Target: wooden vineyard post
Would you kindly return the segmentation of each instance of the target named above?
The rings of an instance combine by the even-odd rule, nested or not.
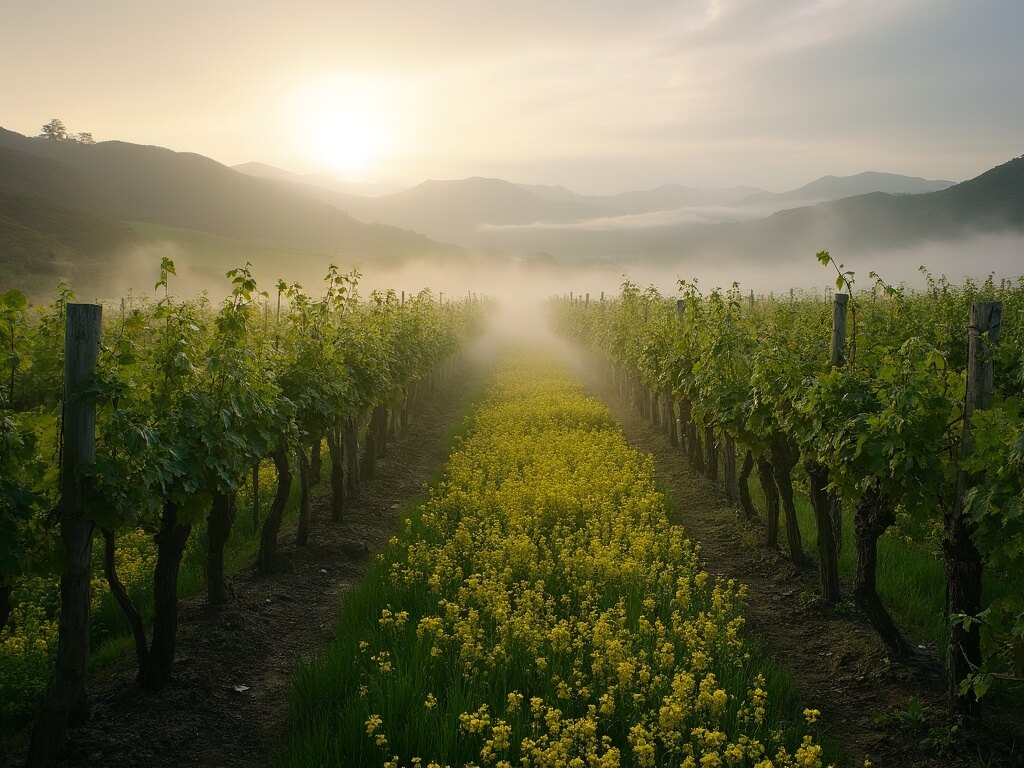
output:
[[[258,532],[260,523],[259,517],[260,513],[260,488],[259,475],[261,462],[258,459],[252,466],[251,472],[252,492],[252,506],[251,510],[252,516],[253,531]]]
[[[964,500],[967,492],[978,479],[961,468],[957,474],[954,503],[946,514],[944,547],[947,571],[947,612],[949,616],[961,615],[974,616],[981,611],[981,556],[972,538],[973,526],[965,515]],[[961,465],[973,452],[971,420],[974,411],[990,409],[994,382],[993,355],[1001,333],[1001,302],[972,303],[968,331],[968,359],[966,392],[963,417],[963,430],[960,452]],[[960,696],[960,686],[982,662],[979,629],[975,621],[967,631],[959,622],[951,622],[947,646],[947,692],[951,707],[958,712],[969,711],[976,702],[973,692]]]
[[[719,445],[713,427],[709,426],[704,426],[704,439],[706,455],[705,464],[705,476],[713,483],[718,483],[719,453]]]
[[[666,386],[663,393],[665,413],[665,427],[668,433],[670,443],[672,447],[679,447],[679,433],[677,416],[675,410],[675,403],[671,386]]]
[[[54,674],[45,691],[43,705],[33,730],[27,764],[31,767],[52,765],[73,712],[84,716],[85,702],[84,680],[89,653],[90,583],[92,567],[92,538],[94,523],[85,515],[84,490],[81,468],[95,461],[95,401],[83,393],[89,383],[97,364],[101,330],[102,306],[93,304],[68,304],[65,329],[62,464],[61,468],[60,537],[67,559],[60,581],[60,612],[58,642]]]
[[[730,500],[735,501],[739,499],[739,487],[737,477],[736,450],[734,437],[723,431],[724,461],[724,483],[726,495]]]
[[[829,472],[826,466],[818,462],[812,462],[808,468],[809,493],[816,520],[820,583],[822,597],[831,602],[837,602],[840,598],[838,559],[841,541],[841,513],[840,502],[827,488],[829,481]],[[830,365],[835,368],[845,364],[845,353],[847,318],[848,294],[836,293],[834,299]]]
[[[840,293],[835,295],[834,300],[833,327],[831,345],[831,366],[839,367],[845,364],[845,347],[846,339],[848,294]]]
[[[690,466],[696,471],[703,472],[703,462],[695,425],[692,418],[692,402],[684,396],[679,399],[679,419],[680,443],[687,455]],[[677,321],[681,326],[685,320],[686,298],[677,298],[675,310]]]

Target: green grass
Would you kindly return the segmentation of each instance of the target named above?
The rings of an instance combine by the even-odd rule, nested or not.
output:
[[[465,440],[449,439],[458,448],[425,504],[409,503],[400,512],[404,527],[345,600],[333,642],[319,658],[299,668],[293,677],[288,732],[272,758],[275,765],[378,765],[397,753],[407,765],[412,754],[459,765],[478,758],[482,744],[508,722],[511,740],[495,759],[525,754],[522,738],[532,736],[545,749],[562,737],[549,719],[556,705],[555,723],[568,723],[566,733],[601,733],[622,749],[622,766],[642,765],[639,748],[631,747],[633,726],[657,727],[670,681],[692,674],[732,693],[718,714],[705,714],[700,704],[680,717],[683,744],[691,741],[691,726],[704,724],[735,737],[742,732],[795,749],[803,734],[817,730],[804,724],[793,676],[752,641],[699,646],[703,626],[723,627],[739,606],[729,589],[713,594],[677,528],[671,530],[644,460],[630,447],[599,404],[588,405],[577,393],[516,397],[494,384],[480,410],[456,431],[470,430]],[[737,711],[760,673],[769,692],[766,719],[755,726],[740,719]],[[484,705],[491,720],[476,733],[462,718]],[[508,692],[523,693],[527,713],[505,708]],[[617,701],[613,711],[589,710],[605,691]],[[556,646],[555,624],[573,634],[571,645]],[[654,666],[654,653],[671,647],[668,666]],[[387,742],[374,744],[374,721],[379,715]],[[530,725],[530,696],[544,716]],[[623,659],[609,676],[605,653]],[[838,750],[826,743],[826,760],[835,761]],[[559,679],[576,685],[563,694]],[[640,668],[654,677],[631,677]],[[694,692],[673,694],[688,702]],[[408,617],[395,625],[391,615]]]
[[[746,640],[751,659],[751,666],[760,669],[765,676],[769,689],[772,693],[775,717],[795,717],[806,707],[813,707],[815,703],[802,700],[798,693],[797,676],[791,668],[784,663],[779,662],[776,655],[769,651],[757,637],[747,633]],[[846,764],[848,756],[840,743],[831,738],[818,736],[818,741],[824,745],[834,764]],[[658,481],[656,485],[665,498],[666,507],[671,520],[681,520],[679,504],[678,500],[668,487]],[[755,490],[752,483],[751,492]],[[760,493],[760,485],[756,490]],[[761,499],[763,509],[763,495]]]
[[[16,664],[17,658],[10,659],[10,669],[0,669],[0,697],[6,701],[0,709],[0,746],[16,740],[23,729],[35,715],[36,703],[52,672],[52,653],[56,648],[56,636],[47,638],[51,648],[48,654],[25,657],[23,665]],[[94,572],[105,588],[92,610],[90,629],[91,647],[89,674],[95,674],[135,652],[130,628],[118,604],[106,588],[102,560],[103,539],[98,533],[94,545]],[[259,533],[253,529],[251,485],[246,484],[238,494],[238,515],[225,549],[225,569],[231,575],[253,561],[259,545]],[[205,526],[195,526],[189,540],[179,574],[179,597],[188,597],[200,593],[205,587]],[[151,568],[118,573],[148,627],[153,613],[152,575]],[[52,618],[58,614],[57,582],[38,579],[15,594],[15,600],[42,606]],[[265,518],[274,493],[276,475],[271,464],[266,461],[261,469],[260,520]],[[129,542],[119,542],[119,559],[128,555],[152,556],[154,550],[151,536],[139,536]],[[280,536],[285,537],[294,528],[300,492],[299,482],[295,481],[292,485]],[[3,630],[8,638],[17,628],[13,626]]]
[[[898,624],[915,629],[924,641],[943,647],[949,631],[945,608],[946,570],[941,560],[921,546],[887,532],[878,541],[877,590]],[[856,569],[856,555],[854,547],[853,510],[848,506],[843,509],[842,547],[839,560],[840,575],[852,584]],[[798,492],[794,497],[804,550],[817,555],[817,531],[813,509],[807,496]],[[1012,584],[986,574],[983,579],[983,606],[1000,596],[1024,593],[1024,573]],[[762,488],[755,472],[749,480],[752,500],[762,514],[766,507]],[[784,538],[784,520],[780,519],[780,539],[782,548],[787,548]]]
[[[122,611],[112,595],[107,592],[93,614],[92,621],[93,651],[91,661],[92,668],[96,670],[134,649],[131,631]],[[232,575],[254,561],[259,545],[259,531],[253,529],[251,484],[245,484],[238,494],[238,513],[225,549],[225,572]],[[179,599],[202,593],[205,588],[206,539],[205,524],[193,528],[182,562],[179,574],[178,591]],[[148,626],[153,616],[153,597],[151,580],[146,578],[125,586]],[[276,485],[276,475],[270,463],[264,461],[260,475],[260,523],[266,517]],[[284,538],[294,527],[298,509],[300,486],[296,477],[292,484],[279,537]],[[102,540],[98,540],[97,547],[102,546]]]

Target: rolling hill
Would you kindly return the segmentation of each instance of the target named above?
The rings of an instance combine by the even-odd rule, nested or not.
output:
[[[646,213],[692,207],[736,205],[750,196],[762,193],[768,195],[773,194],[760,189],[744,186],[721,188],[708,188],[692,187],[670,184],[647,190],[639,190],[607,195],[581,195],[560,186],[519,185],[524,189],[544,199],[570,201],[605,209],[613,215],[625,215]]]
[[[801,258],[825,248],[849,255],[998,232],[1024,232],[1024,158],[1017,158],[990,170],[973,179],[941,190],[922,194],[893,194],[877,192],[814,205],[786,209],[752,221],[711,224],[670,224],[641,227],[595,226],[591,221],[560,228],[519,227],[503,229],[500,234],[505,248],[526,252],[544,251],[563,261],[607,260],[621,262],[667,262],[728,260],[766,265]]]
[[[130,227],[102,219],[39,196],[20,194],[0,185],[0,286],[18,287],[27,292],[39,295],[48,294],[61,279],[86,291],[96,290],[104,279],[91,267],[142,243],[142,239]]]
[[[582,238],[559,230],[646,230],[682,224],[691,225],[760,219],[779,210],[878,191],[902,195],[944,189],[953,183],[871,172],[846,177],[826,176],[791,192],[773,193],[751,187],[702,188],[673,185],[609,195],[582,195],[562,186],[515,184],[500,179],[476,177],[450,180],[429,180],[405,191],[373,197],[343,193],[314,184],[305,177],[256,162],[239,166],[241,171],[284,184],[298,185],[309,194],[344,210],[359,219],[422,232],[428,237],[492,251],[519,251],[524,240],[530,241],[530,250],[548,250],[540,240],[548,237],[554,242],[571,242]],[[527,228],[545,232],[542,236],[523,235],[519,230]],[[647,234],[636,234],[633,240],[642,240]]]
[[[608,196],[579,195],[563,187],[527,186],[490,178],[428,181],[405,191],[374,197],[351,195],[307,183],[308,177],[260,164],[246,164],[239,172],[199,155],[113,141],[90,145],[30,138],[0,128],[0,268],[4,277],[103,273],[120,253],[136,259],[141,247],[158,244],[189,255],[198,271],[209,278],[251,253],[256,265],[300,265],[312,272],[328,261],[392,264],[423,257],[428,267],[469,257],[461,248],[437,244],[440,239],[475,249],[487,263],[506,258],[539,258],[570,264],[586,262],[663,264],[689,260],[779,263],[825,248],[845,253],[870,252],[991,232],[1024,232],[1024,158],[1014,159],[961,184],[876,173],[822,178],[791,192],[776,194],[739,187],[706,190],[675,185]],[[842,195],[866,189],[871,191],[813,205],[796,206],[801,197]],[[715,214],[716,206],[746,215]]]
[[[27,137],[0,128],[0,183],[19,193],[41,195],[107,220],[144,222],[206,232],[223,237],[309,250],[349,259],[394,260],[452,249],[409,231],[363,223],[298,188],[245,175],[200,155],[115,141],[87,145]]]
[[[869,171],[849,176],[839,176],[827,175],[796,189],[780,193],[760,191],[751,194],[740,201],[742,205],[770,203],[788,203],[804,205],[830,201],[877,192],[892,194],[921,194],[939,191],[952,187],[956,182],[943,180],[932,180],[895,174]]]
[[[336,196],[337,204],[359,219],[412,229],[433,238],[471,245],[481,245],[489,239],[481,234],[481,228],[531,224],[538,221],[563,222],[607,215],[601,208],[574,201],[545,200],[514,184],[500,179],[474,177],[460,180],[429,180],[405,191],[377,197]]]

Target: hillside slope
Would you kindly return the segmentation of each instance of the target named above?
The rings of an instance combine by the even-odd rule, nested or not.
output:
[[[200,155],[114,141],[88,145],[31,138],[0,128],[0,149],[9,150],[0,155],[0,177],[17,192],[48,195],[62,204],[74,206],[101,217],[123,221],[139,221],[209,232],[220,236],[314,250],[349,257],[395,259],[449,249],[412,232],[365,224],[295,187],[245,175]]]
[[[110,222],[38,196],[20,194],[0,185],[0,285],[19,288],[33,294],[49,293],[60,279],[84,288],[96,289],[103,279],[96,265],[113,265],[131,248],[140,244],[140,237],[127,226]]]

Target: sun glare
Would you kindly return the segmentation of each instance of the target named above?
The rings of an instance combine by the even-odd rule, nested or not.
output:
[[[304,80],[294,90],[288,109],[289,121],[302,124],[296,135],[302,137],[302,153],[308,161],[322,168],[352,177],[378,172],[394,150],[396,117],[394,85],[385,79],[364,75],[358,76],[326,73],[320,76]]]
[[[382,127],[371,113],[364,108],[353,106],[325,110],[311,122],[314,133],[311,137],[311,148],[320,162],[334,170],[350,173],[362,172],[371,168],[379,157],[382,143]]]

